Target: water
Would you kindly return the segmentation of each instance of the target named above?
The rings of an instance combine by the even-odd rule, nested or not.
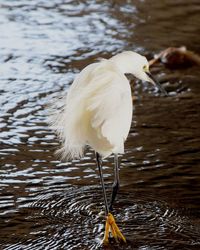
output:
[[[66,1],[62,0],[46,1],[33,1],[23,0],[13,1],[1,0],[0,6],[0,151],[0,248],[9,250],[24,249],[101,249],[100,243],[104,230],[104,218],[100,213],[103,209],[103,200],[93,151],[88,150],[82,161],[62,162],[54,155],[54,151],[59,147],[59,143],[52,131],[47,126],[48,111],[47,106],[57,98],[63,98],[76,73],[85,66],[99,57],[107,57],[124,50],[135,50],[149,56],[167,47],[186,45],[190,49],[200,54],[199,21],[199,1],[131,1]],[[114,208],[114,214],[119,225],[127,239],[128,244],[120,246],[114,243],[105,249],[137,249],[141,250],[170,249],[200,249],[200,226],[199,215],[200,177],[199,170],[200,154],[199,117],[200,103],[200,77],[199,68],[195,67],[186,69],[172,70],[160,66],[153,69],[154,73],[169,92],[169,97],[164,98],[149,84],[137,82],[133,84],[134,102],[135,107],[131,132],[126,143],[126,152],[121,158],[121,169],[120,173],[121,185],[119,196]],[[113,177],[113,160],[111,156],[105,162],[104,170],[107,189],[110,193]]]

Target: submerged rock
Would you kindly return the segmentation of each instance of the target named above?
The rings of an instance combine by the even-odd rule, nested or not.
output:
[[[161,63],[165,64],[167,67],[175,69],[178,68],[187,68],[193,66],[200,66],[200,56],[191,51],[187,50],[187,48],[183,46],[183,47],[178,48],[172,47],[170,47],[162,51],[157,55],[156,54],[155,58],[149,61],[149,65],[151,66],[160,62]]]

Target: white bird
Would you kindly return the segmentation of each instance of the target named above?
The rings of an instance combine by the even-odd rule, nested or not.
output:
[[[116,240],[126,241],[124,237],[119,230],[111,213],[113,203],[116,196],[119,184],[118,161],[118,154],[124,154],[124,143],[128,135],[130,129],[132,118],[132,112],[133,108],[131,90],[129,82],[125,75],[127,73],[134,75],[138,79],[156,84],[165,95],[166,93],[159,83],[155,81],[149,71],[149,66],[147,58],[131,51],[126,51],[107,59],[103,59],[100,61],[89,65],[82,70],[75,79],[68,92],[64,108],[62,113],[56,117],[53,126],[62,142],[62,147],[60,152],[64,158],[78,158],[83,155],[85,146],[88,145],[95,150],[103,192],[107,218],[104,238],[102,242],[107,243],[110,230]],[[115,166],[113,190],[109,207],[108,204],[104,185],[102,169],[102,160],[112,154],[114,154],[115,162]]]

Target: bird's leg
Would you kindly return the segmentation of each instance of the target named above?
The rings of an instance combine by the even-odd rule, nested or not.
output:
[[[119,165],[118,156],[116,153],[114,156],[114,181],[112,189],[112,193],[110,203],[109,210],[112,211],[113,209],[113,204],[115,200],[119,187]]]
[[[103,240],[103,244],[108,244],[109,242],[109,235],[110,231],[111,233],[117,242],[120,240],[124,242],[126,242],[126,240],[122,233],[120,231],[117,225],[113,216],[109,211],[109,210],[106,193],[103,176],[102,165],[102,161],[100,156],[97,152],[96,154],[96,158],[97,164],[99,171],[100,178],[103,192],[104,201],[105,205],[106,219],[105,232]],[[118,164],[118,158],[116,154],[115,159],[115,180],[117,180],[117,186],[119,185],[119,181]],[[114,193],[112,196],[113,201],[111,199],[111,202],[113,202],[115,198],[117,193],[116,187]]]
[[[109,213],[109,209],[107,199],[105,187],[104,183],[102,167],[102,160],[99,154],[99,153],[96,152],[96,160],[99,171],[99,174],[102,187],[104,202],[105,206],[105,210],[106,218],[107,218],[108,218]],[[105,229],[105,233],[104,235],[103,242],[104,244],[108,244],[109,242],[109,236],[110,226],[108,220],[108,219],[106,221]]]
[[[96,158],[97,164],[99,171],[100,179],[102,187],[103,194],[105,207],[106,216],[108,215],[109,211],[109,209],[107,199],[105,187],[104,182],[102,168],[102,160],[99,154],[99,153],[96,152]]]

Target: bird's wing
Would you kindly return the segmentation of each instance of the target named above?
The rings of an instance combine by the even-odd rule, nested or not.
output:
[[[116,152],[123,153],[123,144],[128,134],[130,126],[132,114],[132,102],[130,86],[128,81],[124,75],[118,72],[117,68],[106,60],[101,62],[92,64],[83,69],[74,81],[68,93],[63,112],[54,118],[54,128],[62,141],[63,145],[60,151],[64,157],[75,158],[82,155],[84,146],[90,141],[89,136],[101,136],[100,141],[106,141],[101,139],[106,138],[115,149],[116,147]],[[121,150],[117,149],[121,147]]]
[[[116,71],[116,67],[114,70],[104,70],[98,75],[98,79],[94,78],[92,82],[96,86],[91,93],[87,101],[87,109],[92,112],[91,124],[93,128],[100,129],[102,136],[107,138],[108,141],[115,147],[122,147],[125,139],[126,139],[130,128],[132,116],[132,104],[131,91],[130,86],[128,81],[124,75]]]

